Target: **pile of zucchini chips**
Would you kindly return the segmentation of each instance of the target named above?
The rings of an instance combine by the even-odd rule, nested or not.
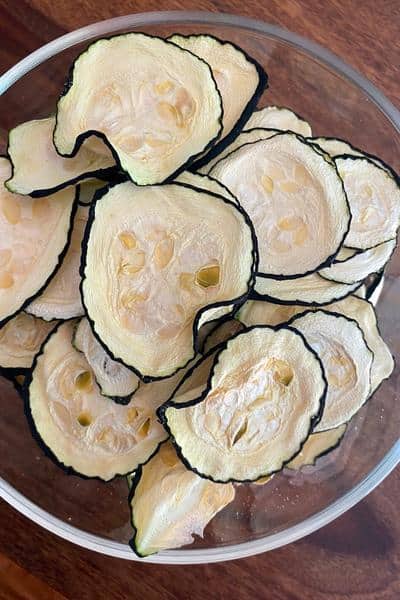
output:
[[[267,485],[274,473],[311,464],[339,444],[351,419],[393,369],[392,355],[379,333],[374,307],[369,298],[395,248],[400,218],[400,192],[398,176],[382,161],[336,138],[312,137],[310,125],[286,107],[255,108],[268,80],[261,66],[237,46],[208,35],[174,35],[166,40],[138,32],[94,41],[75,61],[53,116],[20,124],[9,133],[8,156],[0,158],[0,364],[4,374],[14,379],[25,400],[30,422],[45,451],[69,472],[109,481],[118,476],[128,476],[133,550],[141,556],[189,544],[218,512],[234,500],[236,486],[248,482]]]

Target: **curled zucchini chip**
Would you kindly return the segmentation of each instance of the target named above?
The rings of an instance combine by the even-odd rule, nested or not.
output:
[[[210,333],[205,340],[203,351],[207,353],[227,340],[235,335],[243,329],[243,324],[236,319],[231,318],[217,325]]]
[[[298,277],[312,272],[329,263],[337,253],[349,228],[350,213],[342,182],[334,166],[328,162],[307,143],[293,133],[284,133],[240,147],[214,166],[210,174],[229,188],[252,219],[258,240],[260,257],[259,271],[261,275],[278,279]]]
[[[245,125],[246,130],[259,127],[266,128],[276,129],[284,131],[289,130],[299,134],[305,137],[308,137],[312,135],[311,127],[308,122],[301,118],[296,113],[285,107],[269,106],[254,111]]]
[[[128,33],[93,42],[74,62],[67,88],[58,102],[56,127],[54,133],[54,142],[59,153],[64,156],[73,156],[87,136],[94,134],[104,138],[111,148],[121,167],[138,185],[161,183],[189,164],[195,156],[207,149],[220,136],[222,113],[221,98],[209,66],[195,55],[163,39],[140,33]]]
[[[80,276],[79,272],[81,256],[81,245],[88,218],[88,207],[79,205],[74,218],[71,240],[66,254],[58,270],[43,292],[32,301],[26,308],[27,312],[48,321],[55,319],[61,319],[63,320],[80,316],[84,314],[79,288],[80,284]]]
[[[13,166],[13,175],[6,183],[7,188],[14,193],[36,197],[49,195],[67,186],[88,178],[109,175],[115,168],[115,160],[105,145],[103,154],[98,154],[84,143],[75,158],[65,159],[57,153],[53,143],[53,132],[55,125],[55,117],[50,117],[45,119],[29,121],[18,126],[12,130],[9,135],[8,153]]]
[[[336,138],[319,137],[317,138],[310,138],[308,141],[316,145],[333,158],[335,158],[344,155],[359,157],[366,157],[378,166],[396,177],[396,175],[393,170],[380,159],[374,156],[360,150],[352,146],[349,142]]]
[[[345,240],[345,246],[361,249],[368,249],[395,238],[400,222],[400,186],[393,176],[388,172],[379,167],[367,158],[346,156],[335,159],[340,175],[343,180],[352,215],[350,228]]]
[[[396,247],[396,238],[372,248],[355,254],[336,262],[333,262],[331,266],[320,270],[319,274],[323,277],[330,280],[342,283],[347,283],[351,284],[364,279],[370,275],[379,271],[384,267],[389,260]]]
[[[213,75],[222,98],[223,111],[221,140],[212,148],[207,157],[202,158],[198,163],[204,164],[208,159],[210,154],[214,156],[225,146],[233,136],[241,130],[267,83],[267,76],[262,67],[251,58],[245,54],[243,50],[229,42],[220,40],[210,35],[191,35],[187,36],[176,34],[168,39],[174,43],[198,56],[210,65]]]
[[[192,186],[224,197],[233,203],[238,204],[238,201],[228,188],[208,175],[200,173],[193,173],[189,171],[183,171],[175,180],[175,182]]]
[[[316,426],[315,431],[323,431],[334,428],[349,421],[352,416],[358,411],[370,395],[370,377],[373,355],[367,344],[362,330],[356,321],[342,315],[319,310],[296,316],[290,321],[290,325],[302,333],[310,345],[321,359],[328,382],[328,387],[324,411],[321,420]]]
[[[297,470],[306,465],[314,465],[319,458],[327,454],[337,448],[341,442],[346,431],[347,424],[342,424],[336,428],[311,434],[303,446],[299,454],[286,465],[286,467],[293,470]]]
[[[258,128],[248,130],[242,131],[229,145],[216,156],[209,160],[206,165],[205,165],[198,170],[202,174],[209,174],[214,166],[234,151],[245,144],[252,143],[261,140],[270,138],[283,132],[274,129]]]
[[[156,455],[135,474],[129,499],[134,536],[129,543],[135,553],[143,557],[163,550],[180,547],[192,543],[194,534],[202,537],[205,526],[215,515],[234,499],[235,493],[233,484],[220,484],[205,480],[186,468],[184,464],[180,461],[172,444],[168,442],[162,444]]]
[[[174,399],[164,406],[164,421],[182,458],[189,467],[202,476],[218,482],[237,481],[253,481],[280,470],[300,449],[320,415],[326,391],[326,383],[320,360],[295,330],[287,328],[277,330],[267,327],[256,327],[239,333],[217,352],[208,384],[202,394],[190,406],[174,404]]]
[[[256,283],[254,289],[258,297],[266,299],[276,303],[292,305],[296,304],[304,306],[321,306],[343,298],[355,292],[361,284],[360,282],[352,284],[337,283],[323,278],[317,272],[309,275],[295,279],[279,280],[275,280],[261,277],[257,277]]]
[[[164,381],[156,382],[141,386],[127,406],[119,405],[102,395],[95,381],[94,374],[83,354],[73,347],[72,340],[75,325],[71,320],[58,326],[45,343],[35,361],[30,379],[27,383],[29,394],[29,410],[35,431],[53,458],[63,465],[86,477],[98,477],[106,481],[118,474],[127,474],[146,462],[168,435],[158,421],[155,411],[160,404],[168,399],[180,379],[176,376]]]
[[[73,344],[75,348],[83,353],[88,363],[93,371],[94,376],[102,394],[109,397],[118,402],[123,403],[127,403],[139,386],[139,379],[133,372],[118,362],[114,361],[106,352],[94,335],[87,319],[81,319],[75,331],[73,338]]]
[[[61,263],[67,248],[76,206],[75,199],[76,192],[72,187],[45,198],[33,199],[8,192],[3,184],[11,176],[11,166],[8,160],[0,157],[0,325],[13,316],[42,290]]]
[[[127,182],[113,187],[95,203],[92,209],[86,249],[82,258],[82,291],[84,303],[95,333],[111,356],[129,366],[144,380],[169,376],[188,362],[194,355],[194,344],[198,328],[208,320],[217,318],[215,311],[244,300],[252,283],[256,260],[253,233],[247,217],[240,208],[221,197],[179,184],[141,188]]]
[[[41,319],[36,318],[23,312],[22,311],[0,328],[0,367],[9,370],[23,370],[31,368],[35,356],[39,351],[42,344],[50,332],[56,326],[55,322],[49,323]]]
[[[394,360],[388,347],[382,338],[379,332],[376,314],[373,306],[371,302],[355,296],[350,296],[345,299],[328,306],[327,309],[340,313],[347,317],[356,320],[364,335],[365,340],[373,356],[370,377],[370,395],[376,390],[382,381],[390,376],[394,368]]]

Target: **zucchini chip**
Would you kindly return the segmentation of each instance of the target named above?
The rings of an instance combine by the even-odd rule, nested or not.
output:
[[[11,165],[8,159],[0,157],[0,325],[3,324],[40,293],[61,263],[68,246],[76,206],[75,199],[76,191],[72,187],[45,198],[33,199],[8,192],[3,184],[11,175]]]
[[[139,379],[133,372],[118,362],[114,361],[106,352],[94,335],[87,319],[81,319],[75,331],[72,342],[75,348],[83,353],[93,372],[94,376],[102,394],[111,398],[115,401],[126,404],[139,386]]]
[[[130,545],[137,555],[143,557],[164,550],[184,546],[193,543],[193,535],[203,536],[204,528],[214,516],[234,499],[235,493],[233,484],[220,484],[205,480],[186,468],[184,464],[180,461],[171,443],[167,442],[162,444],[157,453],[149,462],[139,469],[133,478],[129,501],[134,532]]]
[[[226,306],[244,301],[252,284],[256,260],[256,251],[253,231],[246,215],[241,209],[222,197],[178,183],[155,187],[137,187],[127,182],[111,187],[92,207],[87,232],[87,244],[82,257],[82,292],[84,304],[94,332],[112,358],[130,366],[144,381],[169,376],[193,358],[198,328],[208,320],[217,318],[216,309],[226,310]]]
[[[262,298],[277,303],[291,305],[296,304],[304,306],[321,306],[341,299],[353,293],[361,286],[360,282],[352,284],[337,283],[323,278],[317,273],[295,279],[275,280],[261,277],[257,277],[254,290],[256,298]]]
[[[80,276],[79,271],[81,256],[81,245],[88,218],[89,207],[79,205],[74,218],[71,241],[66,254],[62,261],[60,267],[43,292],[38,296],[25,308],[28,313],[46,320],[61,319],[63,320],[80,316],[84,314],[79,288],[80,284]]]
[[[301,334],[290,328],[274,329],[267,327],[257,327],[243,331],[229,340],[216,354],[208,384],[199,397],[193,400],[192,405],[176,404],[173,399],[163,407],[164,413],[163,419],[184,462],[199,475],[217,482],[238,481],[253,481],[278,471],[301,450],[301,446],[320,417],[326,391],[326,383],[320,360],[316,354],[306,343]]]
[[[201,173],[193,173],[189,171],[183,171],[175,180],[176,183],[182,183],[188,185],[222,196],[227,199],[238,205],[238,201],[234,195],[222,184],[208,175]]]
[[[356,253],[342,260],[334,261],[331,266],[320,270],[319,274],[324,278],[341,283],[345,283],[352,284],[361,281],[370,275],[379,271],[384,267],[389,260],[396,247],[396,238],[367,250]]]
[[[216,156],[242,128],[256,104],[258,99],[267,85],[267,76],[261,66],[239,48],[230,42],[220,40],[210,35],[185,35],[176,34],[167,39],[172,42],[198,56],[210,65],[212,72],[222,99],[223,113],[222,122],[223,126],[221,138],[206,156],[197,161],[197,165],[205,164],[211,155]]]
[[[315,431],[323,431],[334,428],[347,422],[361,407],[370,395],[370,377],[373,355],[367,344],[362,330],[356,321],[339,314],[319,310],[296,316],[290,321],[290,325],[302,333],[307,341],[321,359],[328,382],[328,387],[324,410],[321,420],[316,426]]]
[[[56,322],[49,323],[41,319],[36,318],[23,312],[22,311],[0,328],[0,367],[9,370],[18,371],[32,368],[33,361],[42,344],[52,329],[56,326]]]
[[[210,174],[229,188],[252,219],[258,240],[260,257],[259,274],[276,279],[298,277],[312,272],[331,262],[337,253],[349,229],[350,213],[343,185],[334,165],[330,164],[310,145],[293,133],[282,133],[267,139],[242,146],[214,166]]]
[[[277,129],[284,131],[290,130],[305,137],[310,137],[312,133],[311,127],[308,122],[301,118],[296,113],[285,107],[270,106],[254,111],[245,125],[245,130],[262,127],[263,128]]]
[[[236,150],[245,144],[252,143],[261,140],[270,138],[283,132],[274,129],[258,128],[248,130],[242,131],[235,140],[215,157],[209,160],[206,165],[200,168],[198,172],[202,174],[209,174],[214,166]]]
[[[54,133],[54,143],[61,156],[74,156],[85,138],[91,135],[102,137],[110,147],[120,166],[139,185],[160,183],[182,170],[199,154],[207,150],[221,134],[222,109],[220,96],[209,65],[193,54],[166,40],[141,33],[128,33],[94,41],[74,62],[69,80],[57,106],[57,121]]]
[[[125,475],[147,461],[157,448],[168,436],[158,421],[155,411],[159,405],[166,401],[178,383],[178,377],[141,386],[127,406],[119,405],[102,395],[95,381],[94,374],[83,354],[73,347],[72,340],[75,326],[72,320],[61,324],[49,337],[36,358],[27,388],[29,393],[28,408],[32,423],[37,434],[53,458],[66,467],[81,475],[109,480],[118,474]]]
[[[303,446],[299,454],[286,465],[286,467],[293,470],[297,470],[306,465],[315,465],[317,460],[321,457],[327,454],[337,448],[341,442],[346,432],[347,424],[342,424],[336,428],[311,434]]]
[[[116,168],[115,161],[109,149],[105,146],[103,154],[97,154],[85,143],[74,158],[65,159],[57,153],[53,143],[53,132],[55,125],[55,117],[50,117],[45,119],[29,121],[18,126],[12,130],[9,135],[8,151],[13,167],[13,175],[6,183],[7,188],[14,193],[36,197],[49,195],[67,186],[92,177],[107,176]]]
[[[349,156],[335,158],[340,175],[343,180],[352,215],[350,228],[345,240],[345,246],[365,250],[373,247],[395,238],[400,224],[400,186],[391,174],[378,166],[368,159]]]
[[[394,368],[394,360],[388,347],[382,338],[379,332],[376,314],[372,302],[355,296],[350,296],[325,308],[329,310],[334,311],[356,321],[363,332],[366,342],[373,355],[370,377],[370,382],[371,386],[370,395],[376,390],[383,380],[388,378],[391,374]]]
[[[317,146],[325,152],[329,154],[333,159],[343,155],[368,158],[379,167],[385,170],[394,177],[397,177],[393,170],[381,160],[374,156],[360,150],[352,146],[349,142],[336,138],[318,137],[320,138],[309,138],[309,142]]]

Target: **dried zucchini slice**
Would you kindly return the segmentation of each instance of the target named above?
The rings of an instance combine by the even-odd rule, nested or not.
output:
[[[139,386],[139,379],[133,372],[118,362],[111,359],[94,335],[87,319],[82,319],[77,326],[73,338],[73,344],[75,348],[83,353],[94,374],[97,383],[102,394],[111,398],[115,401],[122,403],[127,403]]]
[[[259,109],[253,112],[245,126],[245,130],[262,127],[263,128],[267,128],[276,129],[284,131],[289,130],[306,137],[312,136],[312,132],[310,124],[288,108],[275,106],[267,106],[267,107]]]
[[[337,283],[323,278],[317,273],[295,279],[277,280],[259,277],[257,278],[254,290],[257,298],[262,298],[277,303],[290,305],[295,304],[306,306],[321,306],[341,299],[355,292],[361,286],[360,282],[352,284]]]
[[[373,355],[370,377],[371,383],[371,394],[375,391],[382,381],[390,376],[394,368],[394,360],[388,347],[379,333],[376,314],[371,302],[351,294],[344,299],[325,306],[324,310],[338,313],[356,321],[364,334],[365,340]],[[247,301],[240,310],[238,317],[243,324],[248,327],[256,325],[267,325],[276,326],[289,321],[295,316],[305,312],[305,307],[294,305],[287,306],[264,301]]]
[[[394,239],[374,247],[368,250],[362,251],[341,260],[333,262],[332,265],[319,271],[321,276],[332,281],[351,284],[364,279],[370,275],[379,271],[387,264],[396,247],[396,239]]]
[[[40,293],[61,263],[68,246],[76,206],[75,199],[76,192],[72,187],[45,198],[33,199],[8,192],[3,184],[11,175],[11,165],[8,159],[0,157],[0,325],[13,316],[31,300]]]
[[[130,367],[144,380],[169,376],[188,362],[194,355],[194,340],[208,310],[210,320],[215,317],[215,310],[244,300],[252,283],[256,259],[253,232],[247,216],[240,208],[219,196],[179,184],[173,184],[155,187],[137,187],[128,182],[111,187],[92,207],[87,243],[82,260],[83,283],[82,290],[84,304],[95,333],[112,357]]]
[[[392,175],[375,164],[370,159],[347,156],[334,159],[343,180],[352,215],[350,228],[345,240],[345,245],[349,247],[366,250],[395,238],[400,222],[400,186]]]
[[[66,89],[58,102],[56,127],[54,133],[54,142],[59,153],[64,156],[73,156],[87,136],[95,134],[106,140],[122,169],[128,173],[132,180],[141,185],[160,183],[182,170],[199,154],[208,149],[220,135],[222,114],[221,98],[210,68],[204,61],[191,53],[163,39],[140,33],[128,33],[94,41],[74,62]]]
[[[299,454],[286,465],[286,467],[293,470],[297,470],[306,465],[314,465],[319,458],[329,453],[338,447],[342,440],[346,432],[347,424],[342,424],[336,428],[311,434],[303,446]]]
[[[58,326],[45,343],[35,361],[30,379],[27,383],[29,394],[29,410],[33,426],[51,456],[63,465],[86,477],[98,477],[107,481],[116,475],[129,473],[148,460],[168,435],[158,421],[155,411],[160,404],[166,401],[179,381],[178,377],[141,386],[127,406],[118,404],[103,396],[95,383],[94,374],[83,354],[73,347],[74,321],[67,321]]]
[[[356,320],[364,335],[365,340],[373,355],[370,377],[371,388],[370,395],[376,390],[383,380],[388,378],[391,374],[394,368],[394,360],[388,347],[382,338],[379,331],[376,314],[373,306],[371,302],[355,296],[350,296],[325,308],[344,315],[347,317]]]
[[[162,444],[156,455],[145,465],[139,468],[133,479],[129,500],[134,535],[130,544],[135,553],[142,557],[164,550],[184,546],[192,543],[194,534],[202,537],[205,525],[221,510],[234,499],[235,493],[233,484],[220,484],[207,481],[186,468],[177,455],[171,443],[167,442]]]
[[[81,300],[79,287],[81,281],[79,272],[81,256],[81,245],[88,218],[89,207],[79,205],[74,218],[71,240],[68,250],[57,272],[51,280],[43,292],[32,301],[26,308],[27,312],[48,321],[55,319],[67,319],[82,316],[84,312]]]
[[[183,171],[175,180],[175,182],[193,186],[224,197],[238,205],[238,201],[228,188],[213,178],[205,174],[199,173],[193,173],[189,171]]]
[[[209,174],[213,167],[234,151],[244,145],[244,144],[253,143],[257,141],[270,138],[281,133],[279,130],[262,128],[256,128],[240,132],[238,137],[216,156],[209,160],[206,165],[200,168],[198,172],[202,174]]]
[[[176,34],[168,39],[174,43],[198,56],[210,65],[213,75],[222,98],[223,111],[221,140],[211,149],[207,156],[201,158],[196,164],[205,164],[211,156],[218,154],[242,129],[267,84],[267,76],[262,67],[241,49],[230,42],[220,40],[210,35],[191,35],[187,36]]]
[[[326,161],[313,147],[292,133],[282,133],[270,138],[242,146],[214,166],[210,174],[229,188],[252,219],[258,240],[260,257],[259,271],[261,275],[278,279],[299,277],[315,271],[331,261],[337,253],[349,228],[350,213],[342,182],[334,166]]]
[[[23,195],[30,195],[34,197],[46,196],[75,183],[92,177],[107,176],[115,170],[116,166],[115,160],[106,145],[103,154],[98,154],[84,143],[78,153],[74,158],[65,159],[57,153],[53,143],[53,132],[56,120],[54,116],[45,119],[29,121],[18,126],[12,130],[9,135],[8,151],[13,167],[12,177],[6,182],[6,186],[10,191]]]
[[[315,431],[323,431],[334,428],[349,421],[352,416],[358,411],[370,395],[370,377],[373,355],[367,344],[362,330],[356,321],[339,314],[320,310],[296,316],[290,321],[290,325],[302,333],[307,341],[321,359],[328,382],[328,387],[324,410],[321,420],[316,426]]]
[[[254,327],[238,334],[227,342],[217,354],[207,387],[190,406],[164,405],[164,420],[180,455],[188,466],[202,476],[218,482],[237,481],[254,481],[279,470],[300,451],[301,447],[320,416],[326,391],[326,383],[320,360],[295,330],[287,328],[277,330],[267,327]]]
[[[56,322],[47,322],[41,319],[36,318],[23,312],[22,311],[0,328],[0,367],[9,370],[25,370],[31,368],[35,356],[39,351],[42,344],[52,329],[56,326]]]
[[[393,170],[385,163],[380,159],[368,153],[362,151],[352,146],[349,142],[336,138],[319,137],[317,138],[310,138],[308,141],[316,145],[324,151],[334,158],[344,155],[359,157],[366,157],[379,167],[387,171],[393,176],[397,177]]]

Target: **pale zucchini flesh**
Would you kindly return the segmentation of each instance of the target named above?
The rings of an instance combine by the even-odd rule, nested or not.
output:
[[[337,253],[347,233],[350,222],[350,213],[342,182],[334,165],[329,163],[307,143],[293,133],[282,133],[265,140],[261,140],[240,147],[214,166],[210,174],[229,188],[252,219],[258,240],[260,258],[259,274],[278,279],[299,277],[315,271],[331,261]]]
[[[94,134],[101,136],[108,144],[122,169],[128,173],[132,180],[141,185],[160,183],[182,170],[199,154],[205,151],[220,136],[222,113],[221,98],[209,66],[195,55],[163,39],[140,33],[127,33],[93,42],[74,62],[70,80],[58,104],[54,142],[59,153],[64,156],[74,156],[85,137]]]
[[[129,500],[134,535],[130,543],[132,549],[140,556],[146,556],[167,549],[176,548],[190,544],[194,541],[193,535],[203,536],[204,528],[214,516],[234,499],[235,491],[232,484],[220,484],[205,480],[186,468],[177,455],[175,450],[170,442],[165,442],[159,449],[156,455],[134,475]]]
[[[175,34],[169,40],[203,59],[210,66],[222,99],[223,113],[222,121],[223,127],[220,140],[209,154],[217,154],[226,141],[227,136],[231,137],[234,132],[239,131],[266,85],[267,77],[262,68],[240,48],[229,42],[220,40],[210,35],[192,35],[186,36]],[[201,163],[209,158],[201,159]]]
[[[284,131],[289,130],[299,134],[305,137],[310,137],[312,133],[310,124],[291,110],[285,107],[272,106],[269,106],[256,110],[250,117],[245,126],[245,130],[262,127],[265,128],[275,129]]]
[[[199,398],[195,399],[191,405],[167,404],[164,408],[164,420],[182,459],[189,467],[202,476],[217,482],[240,481],[253,481],[280,470],[300,449],[319,417],[323,406],[326,387],[323,370],[319,358],[306,344],[302,336],[291,328],[276,330],[266,327],[256,327],[237,334],[217,354],[208,385]]]
[[[68,188],[48,197],[34,199],[9,192],[3,184],[11,175],[11,165],[7,159],[0,157],[0,324],[2,324],[23,308],[44,288],[59,266],[68,247],[76,205],[76,192],[74,188]]]
[[[287,464],[286,467],[293,470],[298,470],[304,466],[315,465],[318,459],[337,448],[344,436],[347,428],[347,424],[343,424],[333,429],[315,433],[313,433],[309,436],[298,455]]]
[[[158,421],[155,411],[159,405],[166,401],[179,381],[178,376],[141,386],[127,406],[117,404],[102,395],[95,381],[94,374],[83,354],[73,347],[74,321],[67,321],[59,326],[50,336],[37,356],[30,379],[27,384],[29,396],[28,406],[33,427],[50,455],[65,467],[87,477],[96,477],[108,481],[115,476],[129,473],[148,460],[168,435]]]
[[[370,377],[373,355],[367,344],[362,330],[356,321],[342,315],[319,310],[298,315],[290,321],[290,325],[300,331],[322,361],[328,383],[324,412],[320,421],[315,427],[315,431],[323,431],[335,428],[349,421],[352,416],[358,411],[368,398],[370,394]]]
[[[115,160],[105,145],[102,154],[97,153],[85,143],[74,158],[66,159],[62,157],[57,153],[53,143],[53,132],[56,122],[55,117],[49,117],[44,119],[30,121],[22,124],[13,129],[9,134],[8,153],[13,166],[12,177],[6,181],[7,188],[14,193],[36,197],[49,195],[67,186],[88,178],[109,175],[116,167]]]
[[[41,294],[34,299],[26,308],[27,312],[48,321],[55,319],[60,319],[64,320],[84,315],[79,286],[81,281],[79,272],[81,257],[81,246],[88,217],[89,207],[85,206],[79,205],[75,214],[70,244],[57,272]]]
[[[35,356],[39,351],[42,344],[50,332],[56,326],[56,322],[48,322],[23,312],[20,312],[0,328],[0,367],[9,370],[25,370],[31,368]]]
[[[88,319],[81,319],[78,324],[74,333],[73,340],[73,345],[84,354],[86,359],[93,371],[94,376],[102,394],[111,398],[118,402],[127,403],[138,388],[140,380],[133,372],[123,365],[109,357],[102,345],[98,342],[91,329]]]
[[[252,283],[256,259],[253,234],[246,215],[238,207],[221,197],[179,184],[151,187],[137,187],[128,182],[113,187],[97,201],[91,213],[91,222],[82,263],[82,291],[85,308],[95,333],[112,357],[130,367],[144,380],[169,376],[193,358],[197,328],[204,323],[204,316],[208,311],[208,319],[216,318],[215,309],[226,311],[231,305],[244,300]]]

